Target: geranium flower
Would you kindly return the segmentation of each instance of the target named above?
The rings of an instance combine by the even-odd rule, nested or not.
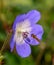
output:
[[[34,38],[30,35],[35,34],[37,38],[41,40],[42,38],[43,33],[43,29],[41,25],[37,24],[36,24],[40,19],[41,15],[39,14],[41,13],[36,10],[31,10],[33,11],[30,11],[26,14],[24,14],[17,16],[14,22],[13,26],[12,30],[13,28],[13,33],[10,44],[11,51],[13,51],[14,47],[15,46],[16,46],[16,50],[19,56],[24,57],[26,57],[30,55],[31,54],[31,50],[30,45],[37,45],[40,43],[38,41],[34,39]]]

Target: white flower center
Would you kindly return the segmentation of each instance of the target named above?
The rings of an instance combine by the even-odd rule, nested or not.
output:
[[[31,25],[29,21],[30,20],[25,20],[17,24],[16,25],[15,31],[14,40],[17,44],[23,44],[25,42],[23,38],[23,32],[25,32],[30,33],[32,28],[31,29]],[[28,33],[28,35],[29,35],[29,34]]]

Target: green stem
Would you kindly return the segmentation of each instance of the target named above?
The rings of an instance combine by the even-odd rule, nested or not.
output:
[[[40,47],[40,51],[36,59],[36,65],[40,65],[40,61],[43,55],[46,48],[46,47],[45,43],[41,42],[39,46]]]
[[[6,38],[0,51],[0,53],[2,53],[4,49],[5,49],[9,39],[10,39],[11,33],[8,33],[7,36],[7,38]]]

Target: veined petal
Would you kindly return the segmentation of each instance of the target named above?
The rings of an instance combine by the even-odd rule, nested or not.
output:
[[[36,23],[40,20],[41,16],[39,11],[35,10],[32,10],[28,12],[26,16],[29,20],[31,23]]]
[[[11,53],[13,51],[15,43],[14,39],[14,35],[12,35],[10,42]]]
[[[15,20],[13,26],[13,30],[15,30],[16,26],[16,24],[22,22],[25,18],[25,14],[21,14],[23,15],[18,15]]]
[[[38,45],[39,43],[37,40],[32,37],[31,38],[31,34],[37,35],[36,36],[37,38],[41,40],[42,38],[43,33],[44,33],[43,29],[41,25],[36,24],[35,26],[34,24],[32,31],[30,33],[30,37],[29,35],[30,42],[28,42],[29,44],[34,45]]]
[[[16,48],[18,55],[24,58],[24,57],[28,57],[31,53],[31,49],[29,45],[25,43],[21,45],[17,45],[16,43]]]
[[[24,14],[17,16],[14,22],[13,26],[13,30],[15,30],[16,26],[16,24],[24,21],[25,20],[29,20],[30,23],[31,21],[31,25],[34,23],[36,23],[40,20],[41,16],[39,11],[35,10],[32,10],[30,11],[26,14]]]

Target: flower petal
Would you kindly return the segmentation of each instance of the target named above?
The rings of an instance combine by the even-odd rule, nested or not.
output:
[[[14,38],[14,36],[13,34],[10,41],[10,45],[11,51],[12,52],[14,48],[15,42],[13,38]]]
[[[43,29],[41,25],[36,24],[35,26],[34,24],[32,31],[30,32],[30,36],[29,37],[30,41],[29,44],[34,45],[38,45],[39,43],[36,39],[32,38],[31,35],[32,34],[36,35],[37,38],[41,40],[42,38],[43,33],[44,33]]]
[[[16,26],[16,24],[22,22],[25,18],[25,14],[23,14],[18,16],[17,16],[14,22],[13,26],[13,30],[15,30]]]
[[[20,22],[22,22],[27,19],[32,23],[30,24],[35,23],[37,23],[40,19],[41,16],[39,11],[35,10],[31,10],[33,11],[30,11],[26,14],[24,14],[17,16],[14,22],[13,26],[13,30],[15,30],[16,24]]]
[[[35,10],[32,10],[28,12],[26,16],[29,20],[31,23],[36,23],[40,20],[41,16],[39,11]]]
[[[29,56],[31,53],[31,49],[29,45],[25,43],[21,45],[17,45],[16,43],[16,48],[17,52],[19,55],[20,56],[24,58],[25,57]]]

